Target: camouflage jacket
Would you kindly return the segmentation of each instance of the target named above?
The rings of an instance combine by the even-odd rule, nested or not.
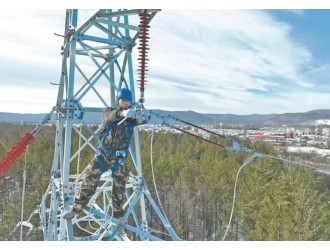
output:
[[[127,149],[130,143],[128,140],[128,133],[126,125],[125,127],[125,122],[124,122],[119,125],[115,125],[101,143],[101,146],[115,151],[120,150],[122,150]],[[108,124],[112,122],[117,121],[119,122],[120,120],[124,119],[119,113],[123,110],[117,107],[116,108],[112,108],[106,109],[103,115],[103,129],[101,129],[101,133],[104,132],[104,131]],[[131,129],[132,131],[134,127],[142,124],[146,124],[149,120],[139,121],[138,120],[129,118],[131,125]]]

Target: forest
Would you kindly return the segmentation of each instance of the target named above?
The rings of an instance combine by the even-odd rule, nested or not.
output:
[[[161,202],[166,214],[175,230],[182,240],[197,241],[220,241],[224,236],[231,212],[235,179],[238,170],[251,153],[241,152],[231,152],[186,135],[160,132],[154,134],[152,155],[156,183]],[[259,158],[241,170],[238,180],[235,208],[226,240],[233,241],[323,241],[330,240],[330,178],[311,169],[269,158]],[[0,240],[10,240],[15,226],[21,219],[23,180],[23,169],[26,169],[26,177],[24,207],[24,221],[37,207],[49,183],[55,137],[55,125],[44,127],[22,156],[0,180]],[[35,126],[4,123],[0,123],[0,158],[6,153],[25,132],[32,131]],[[146,182],[152,194],[156,197],[151,171],[151,133],[140,131],[140,140],[142,164]],[[250,146],[260,152],[276,155],[272,147],[262,142],[252,144],[246,140],[245,145]],[[93,155],[93,151],[87,151],[80,157],[82,169],[88,163]],[[43,240],[42,232],[36,226],[31,237],[24,240]],[[73,137],[73,148],[77,147],[78,139]],[[127,165],[132,167],[132,162],[128,161]],[[285,158],[289,159],[290,155],[286,153]],[[34,223],[39,223],[35,218]]]

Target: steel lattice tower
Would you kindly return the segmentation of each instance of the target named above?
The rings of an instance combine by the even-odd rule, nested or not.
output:
[[[131,173],[126,188],[127,201],[125,205],[127,209],[124,219],[130,218],[127,224],[122,225],[115,219],[111,217],[111,194],[112,178],[110,173],[106,172],[102,175],[99,187],[84,211],[84,216],[69,221],[62,218],[63,214],[69,211],[74,199],[75,192],[79,189],[81,178],[84,173],[76,170],[73,163],[79,161],[81,155],[88,149],[95,150],[95,144],[100,126],[91,127],[86,123],[85,118],[91,112],[101,114],[106,107],[115,107],[115,97],[118,90],[123,86],[129,87],[133,94],[133,102],[137,100],[135,92],[135,81],[133,75],[133,68],[132,51],[136,44],[141,32],[138,23],[140,10],[97,10],[84,22],[78,24],[78,10],[66,10],[64,41],[62,48],[62,66],[57,99],[55,108],[56,114],[56,136],[50,183],[42,199],[39,211],[44,240],[130,240],[129,236],[116,233],[121,225],[124,229],[137,240],[180,240],[168,220],[151,196],[143,177],[140,152],[138,129],[134,128],[133,137],[135,148],[129,147],[130,155],[135,167],[135,176]],[[146,201],[150,205],[159,219],[159,223],[167,236],[158,233],[148,227],[148,212],[146,206]],[[78,135],[81,141],[77,149],[72,148],[73,135]],[[156,14],[158,10],[147,10],[148,24]],[[98,100],[100,106],[92,107],[88,106],[94,98]]]

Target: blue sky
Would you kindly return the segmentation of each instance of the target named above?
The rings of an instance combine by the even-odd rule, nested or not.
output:
[[[306,10],[284,9],[280,10],[246,9],[215,10],[185,9],[162,9],[151,22],[150,45],[149,82],[146,89],[146,107],[151,109],[155,108],[171,110],[191,110],[204,113],[261,114],[297,112],[330,108],[330,28],[330,10]],[[0,94],[0,112],[40,113],[50,111],[56,100],[57,88],[48,82],[58,82],[60,74],[60,49],[62,38],[54,36],[54,32],[63,33],[65,10],[41,10],[31,9],[26,11],[19,10],[3,12],[0,23],[9,25],[0,25],[0,32],[3,37],[0,41]],[[86,10],[81,13],[82,18],[87,17],[90,11]]]

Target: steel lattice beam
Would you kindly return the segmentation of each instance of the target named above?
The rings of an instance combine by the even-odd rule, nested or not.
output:
[[[78,24],[78,10],[67,10],[62,51],[62,63],[61,74],[56,105],[55,109],[57,114],[55,147],[51,175],[51,180],[48,188],[42,199],[39,210],[44,240],[130,240],[130,237],[117,234],[119,226],[124,226],[127,232],[139,240],[162,240],[166,239],[179,240],[167,218],[161,211],[152,197],[144,180],[141,163],[138,129],[134,129],[135,148],[130,147],[129,150],[137,175],[131,174],[126,187],[127,201],[125,205],[127,209],[124,219],[130,218],[129,223],[123,225],[114,218],[110,216],[112,208],[111,201],[111,193],[112,179],[110,173],[104,172],[101,178],[101,184],[85,209],[85,214],[81,217],[68,221],[62,218],[62,214],[69,211],[74,199],[75,192],[79,189],[80,182],[83,172],[74,172],[73,162],[79,158],[85,151],[95,149],[95,143],[98,139],[97,134],[99,127],[94,130],[86,124],[84,117],[88,112],[92,112],[101,114],[105,108],[115,105],[115,94],[124,84],[133,92],[133,102],[137,99],[134,92],[135,86],[132,53],[139,35],[138,16],[140,10],[97,10],[84,22]],[[146,203],[150,204],[159,219],[160,229],[164,229],[165,238],[148,227]],[[79,147],[73,151],[72,144],[74,133],[80,137]],[[90,98],[98,100],[99,106],[89,107]],[[154,17],[158,10],[146,10],[150,15],[150,20]],[[83,127],[85,133],[81,133]],[[86,166],[81,166],[82,170]]]

